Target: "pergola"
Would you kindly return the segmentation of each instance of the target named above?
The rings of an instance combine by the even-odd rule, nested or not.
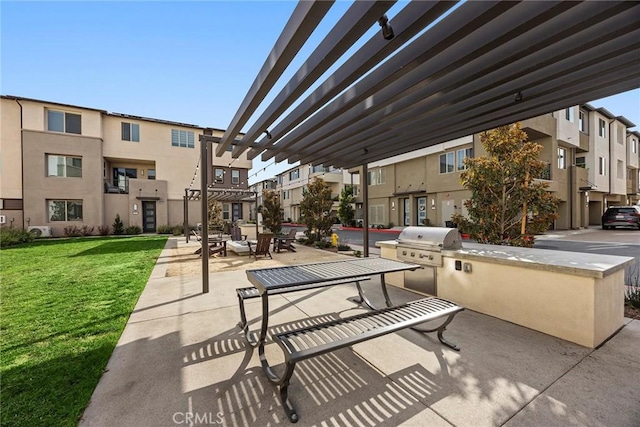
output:
[[[188,201],[201,201],[203,224],[201,232],[203,293],[207,293],[209,289],[209,266],[208,262],[209,258],[208,242],[209,244],[207,223],[208,213],[208,200],[214,200],[220,202],[253,202],[257,212],[257,193],[251,190],[211,188],[203,185],[206,189],[207,196],[203,198],[203,191],[200,189],[185,189],[185,195],[183,198],[184,220],[183,227],[187,242],[189,242],[190,236],[188,224]],[[206,172],[206,168],[202,167],[201,180],[206,183],[208,178]],[[256,220],[256,237],[258,233],[258,224]],[[206,141],[201,141],[202,145],[206,147]]]
[[[218,145],[216,155],[221,156],[233,142],[232,156],[237,158],[248,149],[248,158],[317,164],[347,168],[361,166],[366,179],[368,163],[640,87],[640,1],[410,1],[393,16],[386,16],[396,1],[355,1],[267,105],[257,119],[249,122],[299,51],[335,2],[330,0],[299,2]],[[363,185],[365,256],[368,249],[367,185]],[[363,37],[368,37],[352,55],[344,53]],[[250,129],[240,137],[240,130],[246,126]]]

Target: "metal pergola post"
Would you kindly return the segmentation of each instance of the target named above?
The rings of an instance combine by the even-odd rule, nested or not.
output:
[[[369,235],[368,200],[368,166],[365,162],[362,167],[363,173],[361,179],[363,183],[362,195],[363,193],[363,240],[364,246],[363,251],[364,257],[369,257]]]
[[[209,161],[208,154],[208,142],[201,138],[201,161],[202,167],[200,168],[201,182],[201,202],[202,224],[201,236],[202,252],[202,292],[207,294],[209,291],[209,263],[208,232],[208,182],[207,166]]]
[[[188,189],[185,189],[185,195],[183,199],[184,206],[183,207],[183,232],[185,236],[186,240],[186,243],[189,243],[190,239],[190,233],[188,229],[188,203],[189,199],[188,194]]]

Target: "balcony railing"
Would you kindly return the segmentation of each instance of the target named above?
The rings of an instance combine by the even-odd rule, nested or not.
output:
[[[129,179],[127,178],[125,179],[121,179],[116,183],[110,180],[104,180],[104,192],[112,194],[129,194]]]
[[[534,178],[536,179],[547,180],[551,180],[551,164],[549,163],[547,163],[545,167],[537,177]]]

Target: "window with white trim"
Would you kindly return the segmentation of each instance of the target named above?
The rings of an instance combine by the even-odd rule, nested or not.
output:
[[[606,137],[606,123],[604,120],[600,119],[599,120],[599,136],[602,137]]]
[[[636,139],[632,138],[631,141],[631,152],[634,154],[638,153],[637,152],[637,147],[638,143]]]
[[[455,156],[454,151],[442,154],[439,156],[440,168],[440,174],[453,173],[454,171]]]
[[[81,115],[79,114],[47,109],[47,131],[57,132],[77,134],[81,134]]]
[[[586,132],[586,123],[585,116],[584,112],[580,111],[579,112],[579,130],[584,133]]]
[[[565,109],[565,117],[568,121],[573,123],[574,121],[574,111],[572,107]]]
[[[463,149],[457,150],[457,170],[460,171],[466,170],[467,168],[464,163],[464,159],[473,157],[473,148],[465,148],[467,149]]]
[[[229,220],[230,218],[230,204],[226,203],[223,203],[222,206],[222,212],[223,220]]]
[[[83,200],[48,200],[49,222],[68,221],[82,221],[83,217]]]
[[[299,179],[300,175],[300,173],[299,169],[295,169],[297,170],[290,171],[289,174],[289,178],[290,182],[292,180]]]
[[[221,168],[215,168],[214,175],[215,181],[218,182],[223,182],[224,178],[224,170]]]
[[[140,140],[139,124],[125,122],[121,122],[121,136],[122,140],[126,141],[139,142]]]
[[[566,149],[562,147],[558,147],[557,154],[558,152],[558,169],[566,169]]]
[[[599,169],[598,171],[599,175],[606,176],[606,159],[603,157],[599,157]]]
[[[236,169],[232,169],[231,174],[231,183],[234,184],[240,184],[240,171]]]
[[[171,129],[171,142],[172,146],[177,147],[194,148],[194,132],[190,131],[181,130],[175,129]]]
[[[624,179],[625,177],[625,171],[624,162],[621,160],[617,160],[617,178],[620,179]]]
[[[80,157],[53,155],[47,155],[47,176],[54,177],[67,177],[82,178],[82,158]]]
[[[382,185],[386,183],[386,175],[385,168],[379,168],[369,171],[368,172],[368,185],[372,186],[377,185]]]

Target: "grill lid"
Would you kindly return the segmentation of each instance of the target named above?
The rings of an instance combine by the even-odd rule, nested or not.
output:
[[[397,239],[398,243],[404,245],[416,248],[434,250],[438,251],[443,250],[453,250],[462,248],[462,239],[458,229],[454,228],[436,227],[417,227],[406,227],[400,234]]]

